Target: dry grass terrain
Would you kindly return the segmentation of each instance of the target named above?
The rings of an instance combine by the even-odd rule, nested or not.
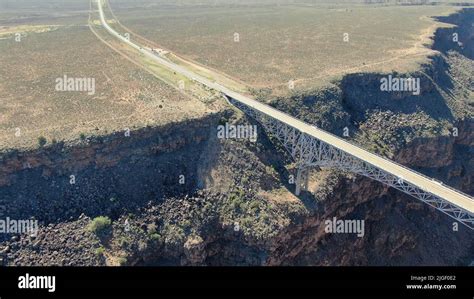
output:
[[[0,0],[0,26],[18,26],[19,24],[34,25],[60,25],[64,26],[79,25],[85,25],[84,20],[87,15],[89,8],[89,2],[82,0],[4,0]]]
[[[0,41],[0,79],[0,140],[1,148],[29,148],[38,146],[40,137],[46,138],[46,144],[56,141],[72,141],[92,135],[103,134],[137,128],[148,125],[152,126],[202,116],[211,111],[207,105],[161,81],[138,65],[120,55],[98,39],[87,26],[89,14],[88,10],[82,14],[82,25],[75,25],[76,20],[61,26],[29,25],[22,21],[15,24],[10,21],[6,24],[0,23],[0,31],[5,33]],[[90,95],[86,92],[68,92],[56,90],[56,79],[65,76],[76,78],[95,78],[95,94]],[[30,29],[20,42],[15,42],[14,32],[24,32],[26,28]],[[48,20],[43,24],[52,24]]]
[[[181,64],[187,64],[180,57],[197,62],[187,66],[208,77],[217,76],[240,91],[245,85],[257,88],[273,88],[275,93],[288,91],[287,82],[294,79],[296,88],[312,88],[348,72],[404,70],[412,68],[424,60],[429,51],[424,47],[437,25],[428,16],[445,15],[455,10],[452,6],[427,6],[405,7],[400,6],[330,5],[326,4],[310,5],[301,3],[273,5],[269,2],[199,1],[186,0],[175,3],[145,0],[137,1],[111,0],[111,5],[121,23],[111,23],[117,28],[124,25],[166,49],[176,52],[179,56],[168,55],[169,59]],[[198,117],[212,110],[216,104],[206,101],[213,94],[158,66],[112,38],[99,26],[96,13],[92,14],[91,23],[96,35],[88,28],[89,2],[80,0],[47,0],[43,1],[23,0],[14,5],[11,1],[0,0],[0,78],[0,139],[2,148],[38,146],[38,138],[45,137],[47,142],[76,139],[93,134],[107,134],[113,131],[149,125],[156,125],[191,117]],[[93,96],[84,92],[59,92],[55,90],[55,80],[65,75],[77,78],[95,78],[96,91]],[[186,92],[177,91],[178,80],[185,80]],[[224,73],[211,73],[198,64],[207,66]],[[15,42],[15,33],[22,33],[22,42]],[[349,33],[349,42],[344,42],[343,33]],[[239,42],[233,42],[236,31],[240,36]],[[113,21],[113,14],[107,16]],[[111,45],[121,52],[114,51]]]
[[[135,32],[184,57],[222,71],[245,82],[255,88],[287,89],[288,82],[294,79],[296,88],[311,88],[347,73],[362,71],[408,71],[414,69],[431,52],[423,46],[431,42],[431,36],[437,26],[447,26],[436,22],[429,16],[447,15],[457,9],[452,6],[397,6],[314,4],[310,5],[306,3],[287,4],[283,1],[278,5],[257,1],[247,1],[240,3],[233,1],[181,1],[176,4],[147,1],[132,2],[121,0],[110,0],[111,6],[121,23]],[[234,42],[234,33],[239,33],[239,42]],[[344,41],[344,33],[348,33],[348,42]]]

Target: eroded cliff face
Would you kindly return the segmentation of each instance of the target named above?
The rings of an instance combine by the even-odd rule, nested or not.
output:
[[[457,131],[457,137],[453,136],[447,136],[435,138],[421,138],[413,140],[408,146],[398,151],[395,157],[395,159],[405,165],[409,165],[423,173],[436,178],[469,194],[474,194],[474,158],[473,154],[474,144],[474,121],[471,120],[457,121],[454,125]]]
[[[238,112],[227,111],[203,119],[156,128],[142,129],[126,137],[119,133],[108,137],[85,141],[82,145],[66,148],[61,145],[28,153],[12,152],[3,156],[0,168],[0,201],[3,205],[2,215],[39,219],[41,224],[38,236],[22,236],[0,241],[0,258],[4,265],[458,265],[468,265],[474,258],[474,238],[472,231],[462,226],[454,230],[453,219],[404,194],[369,179],[332,169],[312,170],[309,191],[296,198],[289,177],[295,173],[290,160],[278,143],[261,132],[257,142],[217,139],[216,127],[223,122],[248,124],[254,122]],[[327,90],[274,100],[272,105],[339,135],[344,127],[350,128],[350,138],[369,149],[470,194],[474,193],[474,139],[472,113],[469,96],[459,82],[471,82],[454,71],[459,66],[471,65],[471,56],[450,47],[417,73],[400,75],[421,77],[421,93],[418,97],[405,93],[381,93],[379,86],[382,74],[351,74]],[[325,233],[325,220],[338,219],[358,219],[366,221],[364,235]],[[87,229],[93,218],[100,215],[110,217],[113,223],[104,233],[96,234]],[[436,34],[435,47],[451,34],[443,29]],[[465,17],[451,17],[450,21],[463,21]],[[184,175],[184,184],[180,184],[180,175]],[[473,9],[462,12],[472,15]],[[72,174],[76,184],[70,184]]]
[[[189,265],[347,265],[468,265],[474,257],[473,252],[474,238],[470,229],[456,224],[453,219],[417,200],[398,191],[371,180],[333,171],[328,170],[320,172],[316,171],[312,173],[312,181],[323,181],[313,193],[306,193],[296,202],[291,200],[283,199],[284,195],[275,194],[272,210],[287,217],[283,217],[268,235],[261,237],[255,231],[260,225],[254,221],[249,231],[233,231],[234,226],[225,224],[221,217],[217,217],[206,230],[187,240],[183,240],[183,249],[174,252],[176,264]],[[410,165],[409,161],[417,161],[419,165],[429,165],[417,170],[427,173],[433,168],[432,176],[441,179],[444,173],[450,175],[445,179],[447,183],[469,193],[465,186],[472,188],[472,176],[455,170],[461,167],[472,167],[472,157],[465,161],[465,155],[459,156],[457,147],[467,140],[465,134],[460,134],[460,140],[444,138],[414,141],[396,156],[406,165]],[[364,236],[359,237],[354,234],[329,234],[325,232],[325,220],[340,219],[362,219],[366,222]],[[429,148],[439,148],[443,146],[453,151],[451,155],[436,162],[436,166],[431,165],[425,151]],[[162,260],[161,255],[155,262],[159,265]],[[240,223],[241,219],[235,218],[234,222]]]
[[[270,164],[278,171],[285,163],[283,157],[268,139],[264,138],[255,144],[216,139],[211,132],[199,148],[204,150],[200,160],[211,178],[207,184],[207,190],[159,197],[148,193],[139,195],[141,201],[119,200],[116,207],[109,200],[101,207],[92,199],[81,206],[79,216],[64,217],[68,210],[56,210],[54,215],[62,218],[41,226],[39,236],[33,237],[24,236],[4,243],[3,261],[10,265],[309,265],[446,265],[465,264],[472,256],[473,237],[470,230],[460,226],[458,231],[453,231],[453,220],[445,215],[408,196],[374,181],[331,170],[313,171],[310,180],[318,185],[298,198],[285,190],[294,188],[285,184],[287,174],[268,169]],[[365,235],[359,238],[354,234],[326,234],[324,221],[335,218],[340,219],[365,219]],[[96,215],[109,215],[114,222],[106,235],[96,235],[86,229]],[[416,161],[429,160],[417,146],[428,147],[426,143],[417,140],[400,154]],[[458,162],[446,159],[435,168],[451,169]],[[453,175],[454,181],[469,185],[465,176]],[[211,147],[214,153],[210,168],[205,158]],[[222,186],[224,178],[229,180],[225,189],[219,192],[214,186]],[[148,192],[148,188],[133,186],[135,192]],[[429,146],[436,146],[436,140],[432,139]],[[102,247],[106,254],[97,254]],[[170,153],[181,154],[179,149]],[[63,203],[64,209],[71,199]],[[441,144],[447,143],[442,137]],[[460,142],[469,140],[463,137]]]

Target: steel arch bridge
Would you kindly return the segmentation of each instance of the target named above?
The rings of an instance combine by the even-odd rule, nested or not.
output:
[[[286,123],[276,119],[233,98],[226,96],[226,99],[233,105],[258,122],[265,130],[269,134],[277,138],[288,152],[296,163],[297,167],[296,190],[296,195],[300,195],[301,190],[307,188],[307,183],[308,177],[307,170],[314,167],[322,167],[335,168],[364,176],[377,181],[394,188],[419,200],[429,205],[453,218],[468,227],[474,230],[474,215],[444,199],[407,181],[402,177],[397,176],[387,172],[371,164],[308,134],[302,132],[296,128]]]

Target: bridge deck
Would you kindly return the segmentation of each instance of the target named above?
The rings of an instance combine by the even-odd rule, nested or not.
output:
[[[150,51],[139,46],[122,36],[109,26],[105,19],[101,3],[99,1],[99,10],[102,24],[110,33],[157,62],[177,72],[212,89],[219,91],[228,96],[242,103],[293,127],[304,133],[314,137],[349,154],[401,179],[416,186],[465,210],[474,215],[474,199],[471,197],[433,180],[425,176],[384,158],[369,152],[340,138],[304,122],[265,104],[235,92],[219,84],[192,72],[161,57]]]
[[[291,126],[302,132],[314,137],[376,167],[386,172],[396,176],[434,195],[444,199],[461,208],[471,213],[474,213],[474,199],[471,197],[433,180],[425,176],[384,158],[369,152],[361,148],[342,139],[306,123],[269,106],[229,90],[224,93],[228,96]]]

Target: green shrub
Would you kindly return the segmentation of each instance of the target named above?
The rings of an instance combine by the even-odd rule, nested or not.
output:
[[[120,266],[124,266],[127,262],[127,258],[125,257],[119,257],[118,259],[117,257],[117,262],[118,262]]]
[[[233,191],[229,194],[230,208],[233,210],[239,211],[245,207],[245,191],[241,190],[242,189],[238,189]]]
[[[187,229],[191,228],[192,224],[190,220],[188,219],[184,219],[186,220],[183,220],[180,224],[181,227],[185,229]]]
[[[101,246],[102,247],[100,247],[95,250],[95,254],[98,256],[103,256],[105,252],[105,248]]]
[[[252,201],[248,206],[249,210],[253,212],[255,212],[259,210],[260,208],[260,203],[256,200]]]
[[[40,136],[39,138],[38,136],[38,143],[40,147],[44,147],[42,146],[46,145],[47,141],[45,137],[44,136]]]
[[[151,233],[153,234],[149,234],[149,239],[153,241],[160,241],[161,239],[161,235],[157,233]]]
[[[111,225],[111,220],[107,217],[103,216],[99,216],[99,217],[94,218],[90,224],[88,226],[88,230],[97,234],[102,232],[109,228]]]
[[[127,247],[130,242],[130,239],[124,236],[121,236],[117,241],[117,242],[119,246],[119,247],[123,248]]]
[[[163,234],[165,237],[165,242],[171,244],[178,244],[182,242],[184,242],[185,234],[184,229],[174,224],[168,225],[168,224],[164,226],[163,230]]]

